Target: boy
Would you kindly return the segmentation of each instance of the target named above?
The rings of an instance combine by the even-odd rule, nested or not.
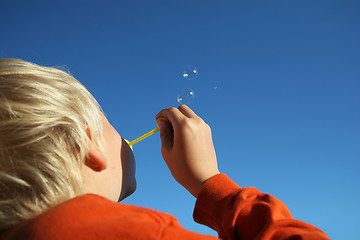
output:
[[[23,239],[217,239],[214,237],[197,234],[183,229],[174,217],[153,210],[122,204],[116,202],[131,194],[136,188],[134,156],[129,147],[107,120],[93,96],[78,81],[68,74],[55,68],[43,67],[20,60],[4,59],[0,61],[0,229],[0,240]],[[161,150],[164,159],[174,178],[192,194],[197,200],[194,212],[194,220],[217,231],[221,239],[328,239],[325,233],[309,224],[293,219],[289,211],[283,203],[270,195],[264,194],[253,188],[241,188],[218,170],[216,157],[209,126],[188,107],[183,105],[178,108],[164,109],[155,117],[168,119],[158,121],[162,145]]]

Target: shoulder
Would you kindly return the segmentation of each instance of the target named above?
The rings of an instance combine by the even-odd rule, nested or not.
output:
[[[15,237],[0,238],[1,239],[18,239],[19,236],[22,239],[69,239],[117,239],[131,235],[140,239],[144,236],[150,237],[159,235],[165,226],[169,226],[180,225],[173,216],[150,209],[125,204],[117,203],[96,195],[83,195],[70,200],[49,210],[41,215],[32,219],[27,220],[10,229],[7,236],[11,236],[18,235]]]

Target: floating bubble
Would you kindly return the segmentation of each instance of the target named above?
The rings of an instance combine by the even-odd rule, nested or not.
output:
[[[195,97],[195,92],[191,89],[185,89],[179,93],[177,97],[177,101],[181,104],[189,105],[190,104],[194,101]]]
[[[198,71],[196,67],[192,66],[187,66],[184,71],[183,73],[183,77],[190,80],[195,79],[198,75]]]

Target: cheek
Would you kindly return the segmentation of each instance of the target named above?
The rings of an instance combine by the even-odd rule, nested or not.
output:
[[[121,155],[122,175],[122,184],[121,197],[122,199],[132,194],[136,189],[136,185],[135,172],[136,168],[135,163],[135,159],[132,151],[126,142],[122,139]]]

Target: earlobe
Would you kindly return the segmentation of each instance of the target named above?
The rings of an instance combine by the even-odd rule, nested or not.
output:
[[[85,165],[93,170],[93,171],[100,172],[106,169],[107,167],[107,160],[104,154],[103,153],[98,147],[94,146],[92,142],[89,142],[88,145],[88,154],[85,159]]]

